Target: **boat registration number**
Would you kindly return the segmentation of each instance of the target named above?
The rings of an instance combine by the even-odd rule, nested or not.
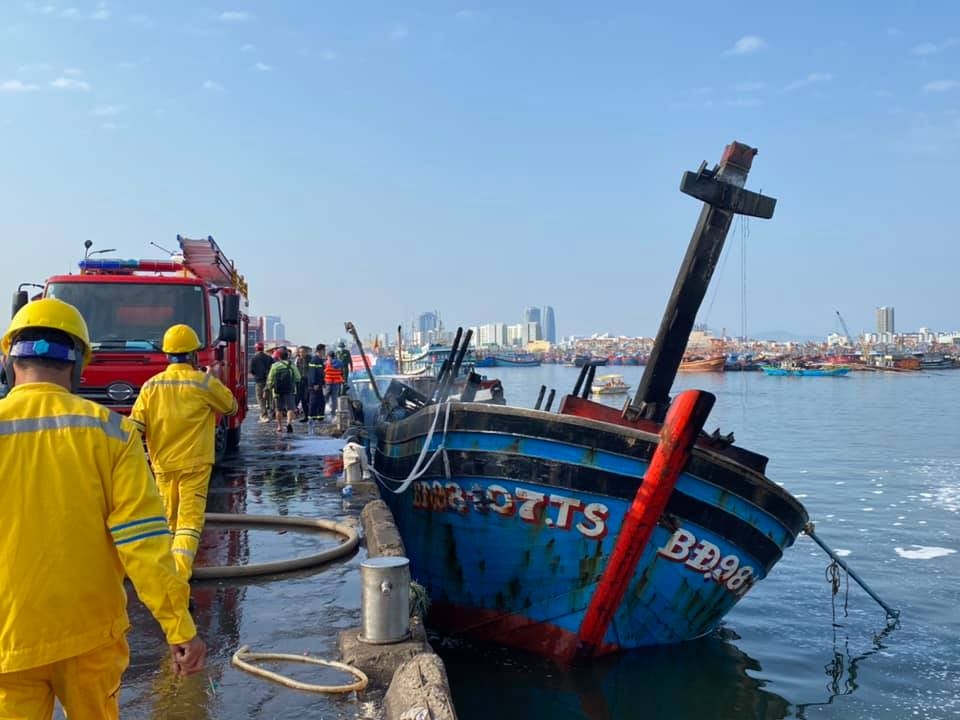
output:
[[[606,536],[608,529],[609,508],[605,504],[596,502],[586,503],[578,498],[551,493],[547,494],[517,486],[512,491],[502,485],[492,484],[484,490],[478,486],[468,491],[456,482],[435,481],[415,481],[412,487],[414,509],[465,514],[470,512],[495,513],[504,517],[515,518],[527,523],[567,531],[574,530],[587,538],[601,540]]]
[[[745,594],[757,580],[755,569],[742,563],[736,554],[723,555],[719,547],[711,542],[697,538],[691,531],[679,527],[673,534],[663,547],[658,549],[658,555],[672,561],[682,563],[686,569],[703,575],[704,579],[716,582],[739,597]]]

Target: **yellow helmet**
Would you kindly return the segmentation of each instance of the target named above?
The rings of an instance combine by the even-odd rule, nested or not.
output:
[[[5,357],[9,357],[14,338],[19,332],[29,328],[47,328],[64,332],[80,345],[83,353],[81,368],[86,367],[92,356],[92,350],[86,322],[77,308],[61,300],[53,298],[43,298],[24,305],[14,316],[6,332],[0,341],[0,349]]]
[[[174,355],[184,354],[194,352],[200,349],[202,345],[197,333],[189,326],[185,324],[178,324],[170,327],[164,334],[162,344],[162,351],[167,354]]]

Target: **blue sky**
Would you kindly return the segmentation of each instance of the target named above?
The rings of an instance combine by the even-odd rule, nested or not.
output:
[[[518,321],[525,305],[554,305],[559,333],[654,334],[700,207],[677,190],[682,171],[717,161],[725,144],[735,138],[759,148],[749,186],[779,198],[775,219],[735,227],[699,319],[739,335],[745,313],[748,333],[779,329],[819,336],[837,329],[837,308],[853,331],[874,329],[874,307],[895,305],[898,330],[960,328],[956,296],[958,261],[956,167],[960,154],[960,5],[954,2],[807,3],[801,11],[780,3],[478,2],[314,2],[230,0],[224,4],[11,0],[0,5],[0,129],[3,255],[0,286],[8,288],[74,268],[86,237],[127,257],[157,257],[149,241],[172,247],[176,234],[215,237],[251,283],[251,311],[283,315],[292,339],[306,342],[343,335],[342,322],[351,319],[365,334],[393,331],[424,310],[438,309],[448,326]]]

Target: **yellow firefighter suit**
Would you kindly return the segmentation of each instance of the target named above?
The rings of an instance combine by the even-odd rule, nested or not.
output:
[[[197,633],[188,610],[189,586],[176,572],[161,501],[143,454],[141,438],[131,422],[52,383],[31,383],[15,386],[0,404],[0,561],[0,718],[50,718],[56,693],[71,720],[117,717],[120,678],[128,663],[125,573],[161,626],[169,644],[188,643]]]
[[[229,389],[215,377],[195,369],[186,363],[172,363],[162,372],[148,380],[142,387],[131,413],[131,418],[144,428],[151,461],[171,529],[174,533],[173,552],[178,571],[183,577],[189,580],[203,527],[207,492],[215,454],[216,414],[233,415],[237,410],[237,403]]]

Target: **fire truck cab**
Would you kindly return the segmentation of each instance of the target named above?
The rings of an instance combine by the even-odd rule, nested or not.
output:
[[[128,415],[144,382],[167,367],[167,360],[161,348],[163,334],[171,325],[182,323],[194,328],[203,344],[197,355],[200,367],[220,362],[218,377],[233,392],[239,406],[236,416],[219,419],[217,430],[217,460],[239,443],[241,426],[247,410],[247,365],[246,352],[248,291],[246,283],[210,236],[197,241],[177,235],[180,251],[167,260],[126,260],[110,258],[87,258],[79,262],[79,273],[48,277],[40,296],[58,298],[77,307],[87,321],[94,357],[82,375],[80,395]],[[14,296],[14,312],[30,300],[22,289]]]

